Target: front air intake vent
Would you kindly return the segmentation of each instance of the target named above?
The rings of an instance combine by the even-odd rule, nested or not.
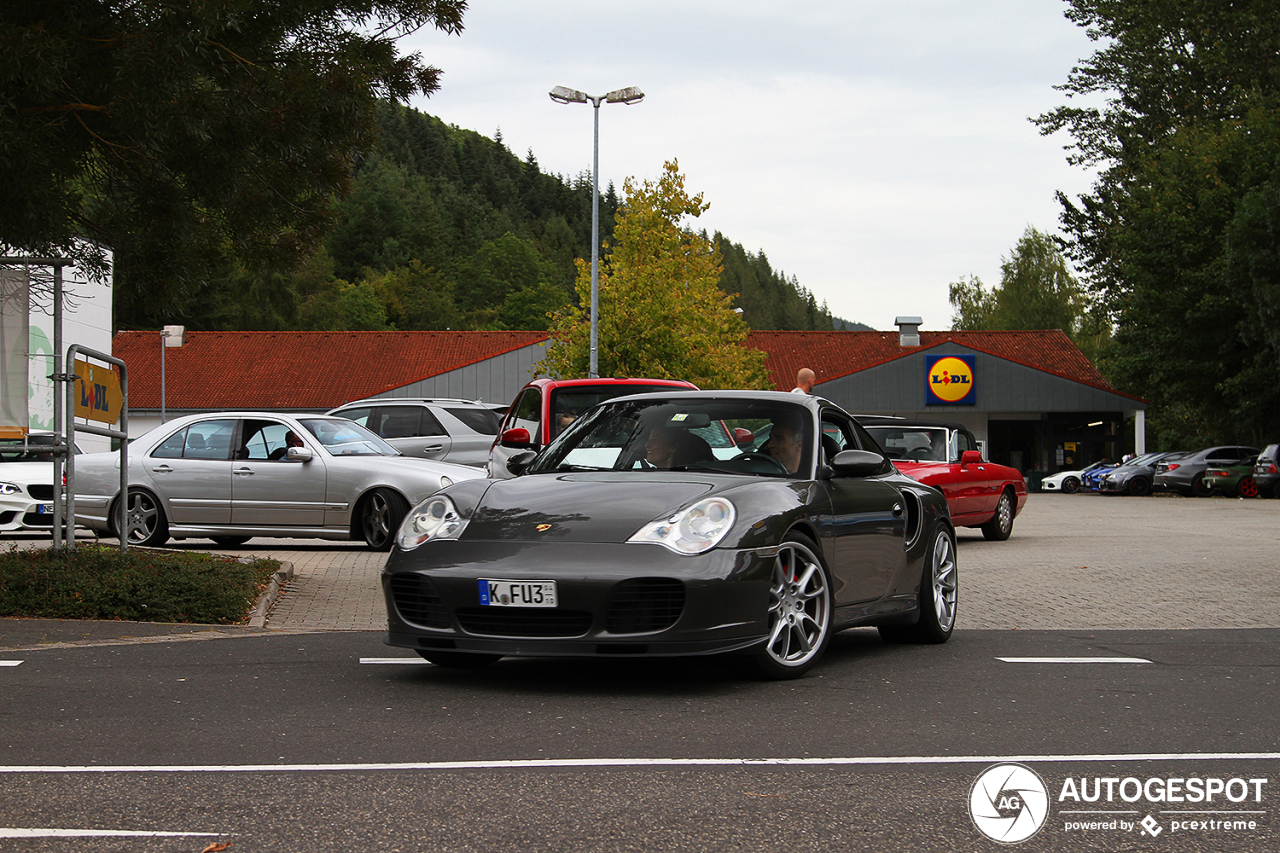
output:
[[[537,638],[566,638],[583,636],[591,629],[593,615],[589,612],[548,608],[504,607],[478,607],[460,608],[455,612],[459,623],[469,634],[488,636]]]
[[[390,587],[396,610],[406,622],[432,628],[450,628],[450,622],[448,613],[430,580],[418,574],[402,574],[393,576],[390,581]]]
[[[684,584],[677,580],[662,578],[638,578],[621,582],[614,590],[606,620],[605,630],[611,634],[631,634],[648,633],[666,629],[674,625],[681,615],[685,600]]]

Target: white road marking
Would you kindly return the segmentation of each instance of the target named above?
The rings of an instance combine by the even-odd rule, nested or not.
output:
[[[429,662],[422,658],[417,657],[413,658],[403,657],[392,657],[388,658],[359,658],[359,664],[366,665],[400,664],[411,665],[428,664]]]
[[[107,830],[48,828],[12,828],[0,827],[0,838],[54,838],[77,837],[221,837],[224,833],[171,832],[161,831]]]
[[[15,667],[22,664],[25,661],[19,660],[0,660],[0,667]]]
[[[1107,663],[1151,663],[1150,660],[1132,657],[1000,657],[996,660],[1012,663],[1037,663],[1060,664]]]
[[[33,765],[0,766],[0,774],[203,773],[268,772],[325,772],[483,770],[572,768],[814,766],[934,765],[984,763],[1011,763],[1144,762],[1226,760],[1280,760],[1280,752],[1261,753],[1177,753],[933,756],[884,756],[805,758],[600,758],[452,761],[426,762],[325,764],[172,765],[119,765],[111,766]]]

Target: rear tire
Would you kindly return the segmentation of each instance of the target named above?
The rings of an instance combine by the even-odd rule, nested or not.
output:
[[[882,639],[891,643],[924,643],[935,644],[946,643],[954,629],[957,611],[958,589],[957,555],[953,531],[944,526],[938,530],[925,561],[918,597],[920,620],[912,625],[885,625],[878,628]]]
[[[409,509],[407,501],[397,492],[384,488],[373,490],[361,503],[359,513],[361,528],[364,540],[369,548],[378,551],[389,551],[394,543],[398,529]]]
[[[1249,476],[1245,476],[1238,482],[1237,491],[1238,496],[1244,498],[1253,498],[1259,496],[1259,490],[1253,477]]]
[[[1213,491],[1208,485],[1203,482],[1203,474],[1197,474],[1193,480],[1191,486],[1191,494],[1197,497],[1212,497]]]
[[[1004,541],[1010,537],[1014,520],[1014,504],[1011,491],[1006,489],[1001,495],[998,501],[995,512],[991,520],[984,524],[980,528],[985,538],[992,541]]]
[[[502,658],[500,654],[471,653],[451,651],[423,650],[416,650],[420,657],[437,666],[454,669],[478,669],[492,665]]]

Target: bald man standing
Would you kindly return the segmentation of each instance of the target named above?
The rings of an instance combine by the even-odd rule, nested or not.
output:
[[[814,371],[806,367],[799,370],[797,376],[797,387],[792,389],[792,393],[811,394],[816,377]]]

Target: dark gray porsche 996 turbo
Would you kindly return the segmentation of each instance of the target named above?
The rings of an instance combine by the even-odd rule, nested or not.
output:
[[[957,569],[954,533],[942,493],[900,474],[867,432],[849,414],[822,398],[781,392],[694,392],[633,395],[603,403],[585,413],[541,453],[525,452],[509,460],[518,477],[504,480],[480,479],[454,483],[411,509],[381,575],[389,622],[387,644],[411,649],[438,666],[478,667],[508,655],[612,657],[749,654],[767,678],[798,678],[820,659],[834,631],[874,625],[888,642],[942,643],[951,636],[956,617]]]

